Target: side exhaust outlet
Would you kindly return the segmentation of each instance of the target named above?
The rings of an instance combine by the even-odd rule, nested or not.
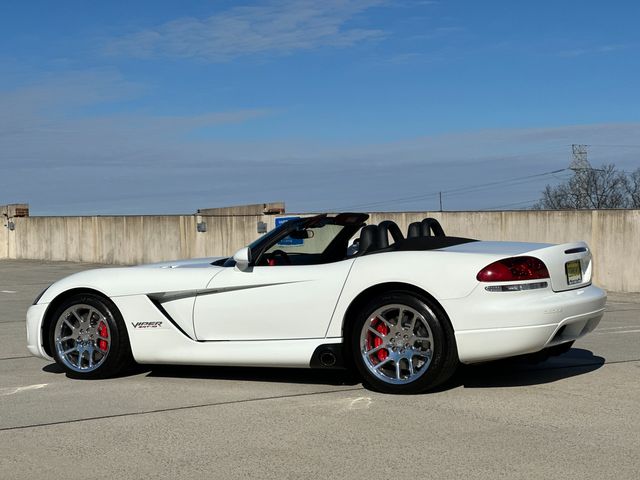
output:
[[[337,362],[337,358],[336,357],[333,353],[329,351],[325,351],[320,354],[320,362],[323,367],[330,368],[335,366]]]
[[[335,344],[324,344],[317,347],[314,352],[310,361],[310,368],[316,368],[330,369],[337,368],[344,368],[343,356],[342,352],[343,346],[340,342]]]

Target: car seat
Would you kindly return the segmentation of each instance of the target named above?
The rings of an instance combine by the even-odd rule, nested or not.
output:
[[[358,250],[357,255],[362,255],[366,253],[369,253],[378,249],[378,227],[375,225],[368,225],[363,227],[360,233]]]

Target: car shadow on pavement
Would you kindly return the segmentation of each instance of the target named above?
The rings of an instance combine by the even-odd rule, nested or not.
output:
[[[535,355],[518,357],[474,365],[461,366],[454,378],[448,384],[449,389],[459,386],[466,388],[487,388],[527,386],[550,383],[572,377],[589,373],[598,369],[605,363],[605,359],[585,349],[573,348],[566,353],[539,362]]]
[[[343,385],[350,386],[357,385],[360,381],[351,373],[342,369],[312,369],[253,367],[227,367],[205,366],[171,365],[135,365],[125,373],[118,376],[119,379],[139,375],[145,375],[149,377],[166,378],[184,378],[222,380],[289,383],[339,386]],[[48,373],[63,374],[64,370],[54,362],[43,367],[43,371]]]
[[[154,377],[173,377],[240,381],[273,382],[305,384],[332,385],[332,386],[347,385],[353,386],[359,383],[358,379],[348,371],[340,369],[313,369],[253,367],[224,367],[178,366],[157,365],[159,366],[147,366],[147,376]]]
[[[434,391],[444,391],[460,387],[469,388],[489,388],[526,386],[550,383],[597,370],[605,363],[605,359],[585,349],[573,348],[564,354],[541,362],[533,355],[517,357],[474,365],[461,365],[454,377]],[[357,386],[362,382],[354,373],[340,369],[310,369],[255,367],[228,367],[172,365],[136,365],[120,378],[137,375],[145,375],[150,377],[185,378],[238,381],[288,383],[339,386]],[[42,368],[44,372],[60,374],[65,372],[54,362]]]

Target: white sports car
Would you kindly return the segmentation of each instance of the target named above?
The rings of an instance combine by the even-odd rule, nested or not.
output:
[[[591,284],[592,262],[588,246],[581,242],[560,245],[506,242],[489,242],[446,236],[437,221],[430,219],[410,224],[406,239],[396,224],[390,221],[366,226],[367,214],[344,213],[295,219],[282,224],[230,258],[210,258],[122,268],[97,269],[74,274],[51,285],[35,301],[27,314],[28,349],[36,356],[57,361],[72,377],[93,378],[117,375],[131,363],[337,368],[354,367],[371,388],[390,393],[414,393],[434,388],[452,375],[459,362],[467,364],[541,351],[556,355],[568,349],[573,341],[593,330],[602,318],[607,295]]]

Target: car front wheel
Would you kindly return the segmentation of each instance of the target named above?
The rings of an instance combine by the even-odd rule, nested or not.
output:
[[[78,378],[102,378],[114,376],[122,372],[131,362],[131,355],[126,328],[117,307],[108,299],[92,294],[79,294],[66,299],[54,312],[49,335],[50,347],[56,361],[70,376]]]

